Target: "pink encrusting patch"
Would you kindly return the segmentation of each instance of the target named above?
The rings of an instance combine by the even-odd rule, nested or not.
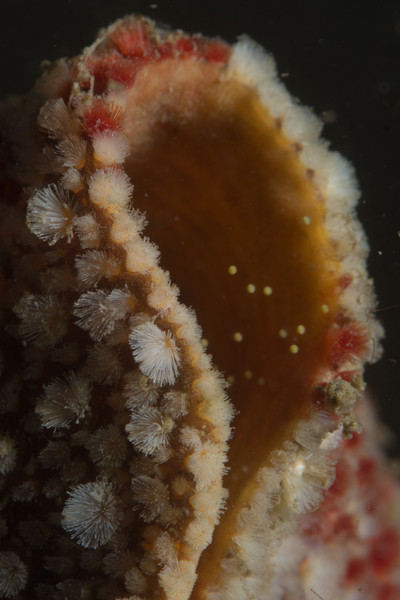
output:
[[[400,586],[396,586],[391,584],[384,584],[377,593],[376,600],[398,600],[400,597]]]
[[[174,33],[170,40],[162,41],[154,35],[154,31],[150,30],[145,22],[136,21],[115,30],[110,36],[110,40],[118,51],[123,56],[134,60],[139,58],[148,61],[153,61],[168,58],[204,58],[207,62],[222,63],[227,63],[232,50],[220,39],[207,39],[200,35],[189,35],[182,32]]]
[[[115,50],[111,50],[103,53],[98,56],[91,57],[88,61],[88,68],[95,81],[95,86],[94,90],[97,94],[102,93],[110,81],[116,82],[127,88],[132,85],[139,70],[141,70],[147,61],[141,58],[129,59],[123,56]]]
[[[369,557],[371,566],[375,574],[380,577],[384,576],[389,573],[395,566],[398,560],[400,553],[400,545],[399,536],[397,532],[391,529],[387,529],[376,535],[371,541]]]
[[[85,132],[92,137],[97,134],[106,131],[121,131],[123,126],[122,120],[123,118],[123,111],[120,107],[107,103],[103,100],[94,100],[90,106],[85,112],[83,118],[83,127]]]
[[[397,570],[400,553],[400,535],[394,524],[398,501],[398,491],[395,484],[382,467],[382,456],[376,453],[371,455],[371,449],[365,435],[360,434],[342,443],[341,456],[336,467],[336,480],[326,494],[324,501],[318,510],[301,518],[300,534],[312,550],[307,560],[311,563],[323,546],[325,552],[338,564],[345,559],[342,568],[342,582],[343,590],[359,590],[360,594],[365,593],[365,597],[375,600],[400,599]],[[394,519],[393,526],[390,526],[390,518]]]
[[[148,28],[144,24],[143,22],[137,21],[128,24],[127,26],[118,28],[110,35],[110,39],[115,45],[118,50],[123,56],[131,58],[146,57],[153,53],[155,44],[151,41]]]
[[[346,289],[353,281],[353,279],[354,279],[352,275],[348,273],[344,273],[346,274],[341,275],[339,279],[339,285],[342,290]]]
[[[148,64],[169,59],[196,59],[217,64],[227,64],[232,51],[230,47],[219,39],[207,39],[200,35],[189,35],[179,32],[170,35],[170,39],[161,39],[154,35],[154,31],[150,30],[146,23],[137,21],[118,28],[110,35],[107,47],[90,56],[86,64],[90,73],[94,78],[95,85],[94,90],[96,94],[102,93],[110,82],[115,82],[129,89],[133,84],[138,73]]]
[[[334,367],[338,367],[355,358],[356,357],[362,360],[365,359],[368,348],[368,335],[366,330],[361,325],[352,323],[353,324],[346,325],[337,330],[333,329],[329,340],[330,352],[330,356]]]

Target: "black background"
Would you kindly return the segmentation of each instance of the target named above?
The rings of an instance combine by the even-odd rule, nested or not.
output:
[[[332,142],[332,148],[341,152],[355,165],[363,194],[359,209],[359,215],[367,232],[371,248],[369,263],[371,275],[375,280],[378,297],[377,314],[386,328],[385,354],[381,361],[367,370],[367,379],[371,391],[377,399],[381,416],[397,435],[390,452],[400,455],[400,141],[400,2],[365,3],[360,1],[332,3],[321,0],[286,2],[214,0],[104,0],[97,2],[90,0],[1,0],[0,48],[1,98],[10,93],[28,91],[38,73],[41,60],[72,56],[94,40],[97,30],[126,14],[141,13],[169,26],[210,35],[218,35],[233,43],[241,33],[247,33],[274,55],[289,90],[305,104],[313,107],[317,115],[336,114],[336,120],[326,125],[323,135]]]

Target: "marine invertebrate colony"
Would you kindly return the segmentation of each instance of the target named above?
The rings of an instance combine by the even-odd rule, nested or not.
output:
[[[319,141],[320,124],[310,111],[297,106],[277,79],[272,60],[246,38],[230,48],[221,41],[158,29],[145,18],[127,18],[111,26],[79,57],[48,66],[30,94],[2,106],[2,307],[3,313],[0,462],[2,481],[2,550],[0,554],[0,591],[5,598],[193,599],[308,598],[312,590],[329,598],[340,589],[344,598],[377,598],[397,597],[400,583],[395,567],[399,552],[397,488],[379,467],[381,459],[370,437],[362,434],[356,404],[363,391],[362,363],[379,354],[380,326],[369,316],[375,302],[364,264],[367,245],[354,213],[358,192],[350,165]],[[371,431],[371,416],[365,407],[361,419]],[[359,493],[368,475],[371,488]]]

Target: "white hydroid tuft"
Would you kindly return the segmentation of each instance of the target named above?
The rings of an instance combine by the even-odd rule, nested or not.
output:
[[[14,552],[0,552],[0,593],[3,598],[12,598],[25,587],[28,576],[28,570],[26,566]]]
[[[73,236],[73,222],[75,215],[76,205],[70,192],[66,191],[60,186],[56,184],[49,184],[51,185],[37,191],[28,201],[26,222],[29,228],[40,240],[47,241],[51,246],[63,238],[67,238],[69,243]]]
[[[117,529],[122,517],[122,512],[119,506],[111,484],[105,481],[100,481],[77,485],[71,490],[63,511],[63,527],[73,538],[77,538],[78,543],[86,548],[98,548],[109,541]]]
[[[177,377],[180,364],[180,360],[179,351],[172,335],[169,331],[164,331],[152,322],[148,321],[136,327],[132,330],[129,338],[129,342],[132,349],[134,358],[136,359],[143,374],[149,377],[158,387],[167,384],[173,385]]]

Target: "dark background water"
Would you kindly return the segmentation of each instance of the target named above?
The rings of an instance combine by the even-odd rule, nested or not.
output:
[[[332,148],[341,152],[355,165],[363,194],[359,209],[359,214],[369,238],[371,249],[369,264],[378,294],[377,314],[386,328],[385,354],[381,361],[367,370],[367,378],[370,388],[377,399],[380,413],[396,434],[390,451],[400,456],[400,72],[400,2],[365,3],[361,1],[328,3],[320,0],[288,2],[213,0],[103,0],[99,2],[88,0],[1,0],[0,49],[0,98],[9,93],[28,91],[38,73],[41,60],[72,56],[94,40],[97,29],[126,14],[142,13],[160,22],[192,32],[201,32],[207,35],[220,35],[232,43],[241,33],[247,33],[273,54],[291,92],[328,121],[323,134],[332,142]]]

